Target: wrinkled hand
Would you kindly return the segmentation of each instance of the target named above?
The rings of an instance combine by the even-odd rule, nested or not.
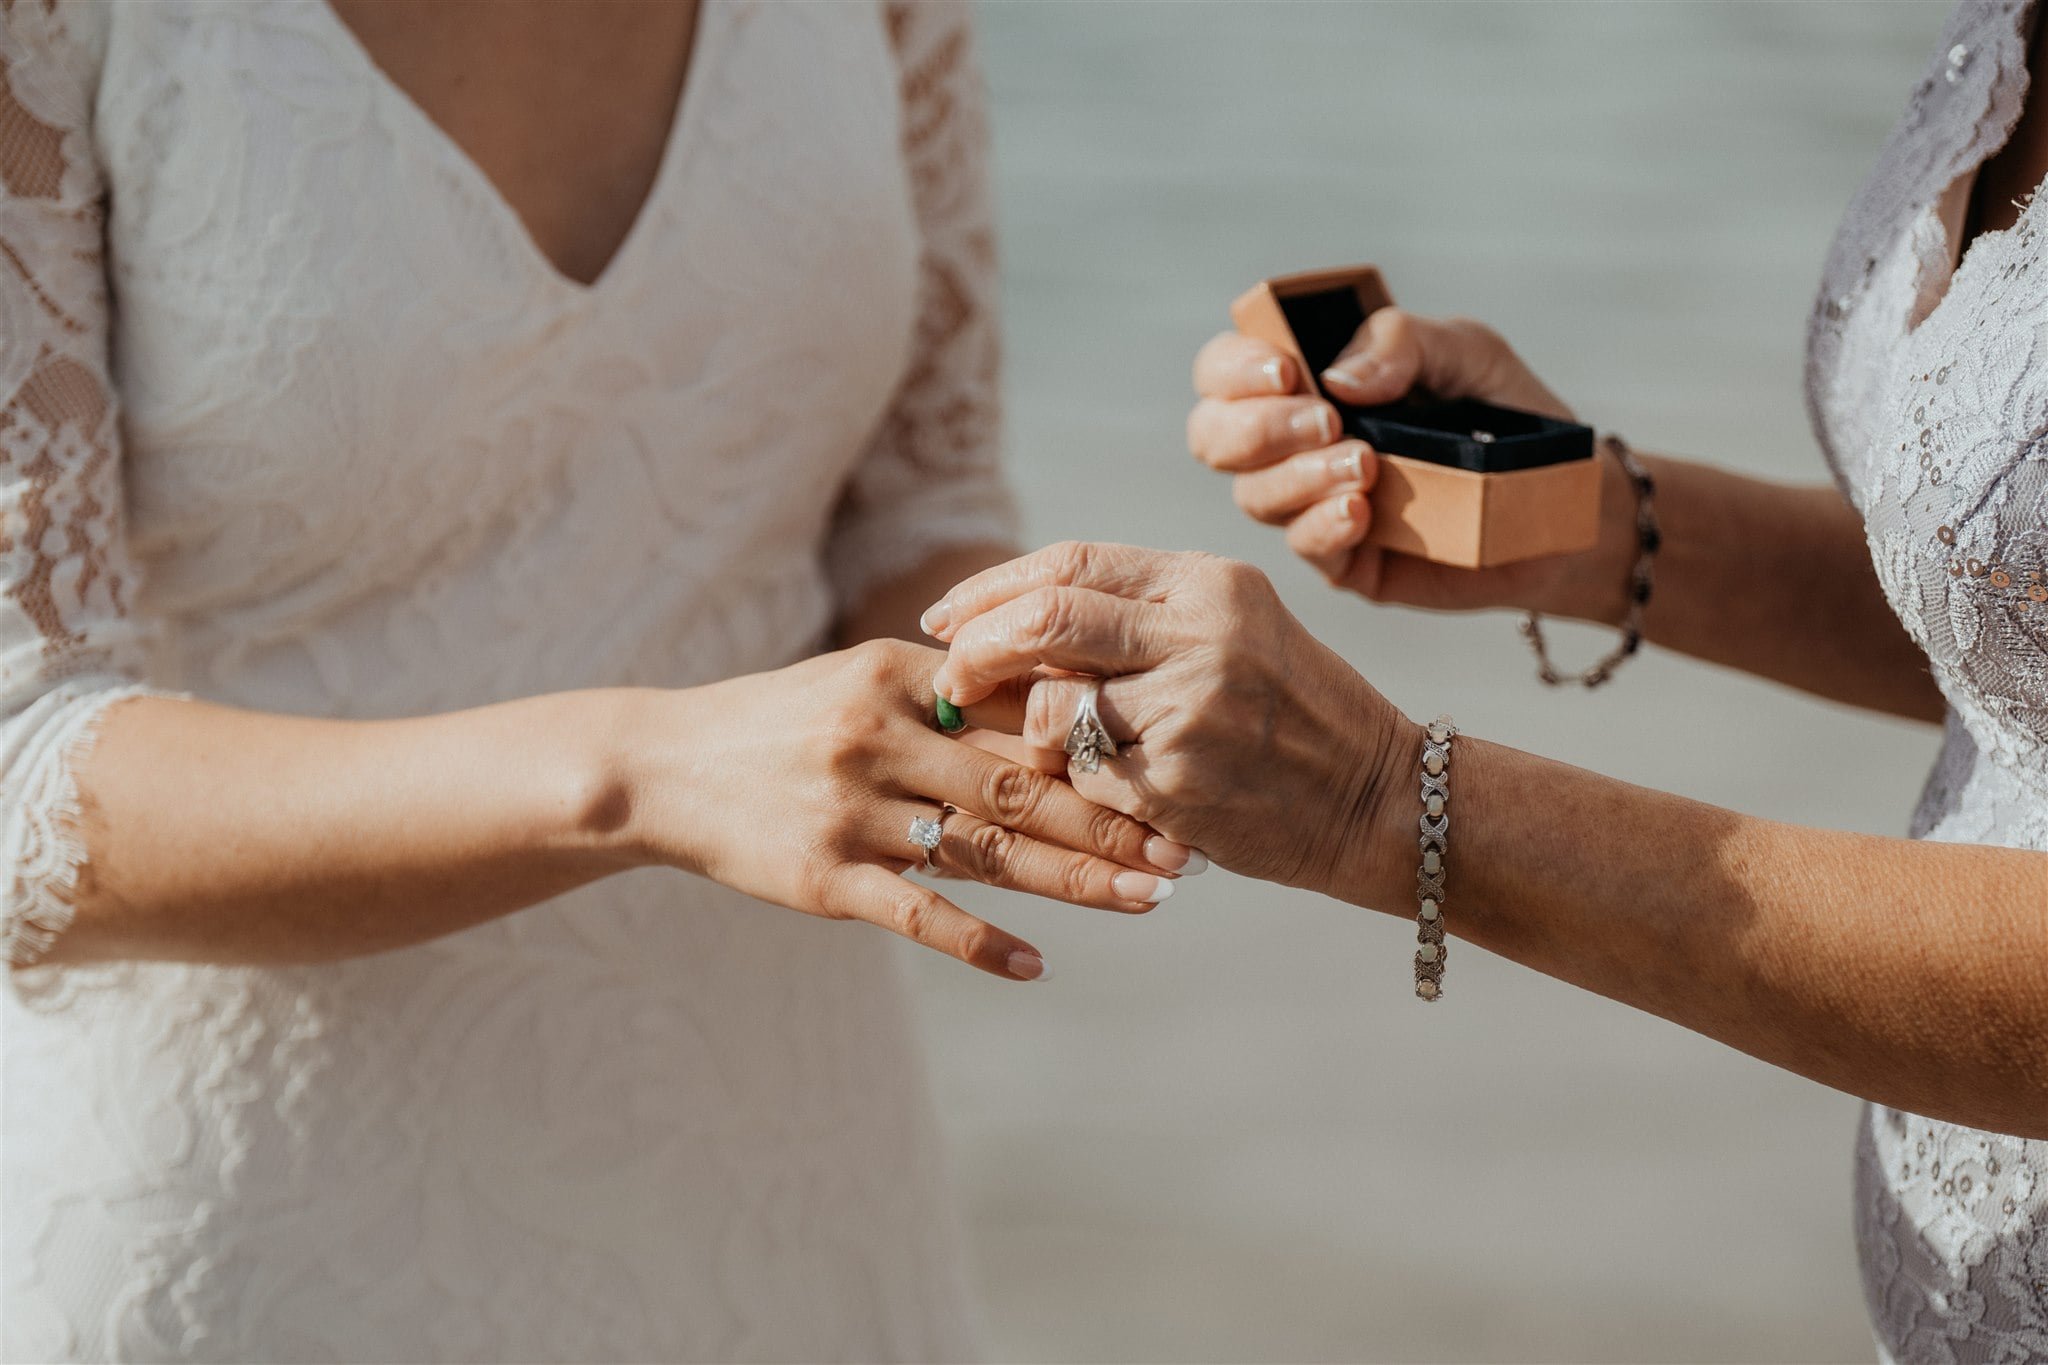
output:
[[[1251,876],[1341,894],[1358,884],[1359,830],[1375,825],[1390,765],[1419,745],[1419,732],[1345,662],[1313,637],[1281,604],[1265,576],[1249,566],[1212,556],[1068,542],[998,566],[965,581],[925,615],[926,628],[951,646],[933,686],[959,703],[978,703],[1031,676],[1021,713],[1005,717],[1031,743],[1057,749],[1065,739],[1087,680],[1072,673],[1100,677],[1100,714],[1121,751],[1093,774],[1071,770],[1073,789]]]
[[[1002,977],[1029,980],[1043,974],[1043,960],[1031,945],[967,913],[934,890],[898,875],[922,863],[923,853],[906,838],[913,818],[936,816],[946,802],[959,809],[944,818],[932,865],[939,871],[1095,908],[1138,913],[1167,896],[1173,872],[1190,869],[1190,852],[1125,816],[1089,802],[1061,780],[936,730],[930,681],[944,657],[936,650],[900,641],[875,641],[770,672],[680,692],[648,692],[645,704],[661,710],[634,723],[635,775],[629,780],[636,842],[656,859],[696,871],[749,894],[816,916],[869,921]],[[999,722],[1021,712],[1023,691],[1016,688],[987,707]]]
[[[1338,440],[1337,410],[1315,392],[1295,362],[1266,343],[1230,331],[1211,339],[1197,355],[1193,373],[1198,399],[1186,426],[1191,451],[1203,464],[1232,475],[1235,501],[1253,519],[1284,528],[1289,547],[1332,583],[1374,600],[1449,611],[1509,606],[1596,619],[1621,612],[1633,526],[1625,516],[1607,518],[1601,547],[1582,555],[1526,561],[1485,570],[1460,569],[1363,545],[1373,515],[1369,495],[1377,479],[1377,454],[1361,440]],[[1494,330],[1467,319],[1425,319],[1391,306],[1374,311],[1320,381],[1332,395],[1349,404],[1368,406],[1396,401],[1418,387],[1442,398],[1469,397],[1569,420],[1573,415]],[[1609,483],[1621,482],[1605,505],[1626,513],[1625,476],[1610,466]]]

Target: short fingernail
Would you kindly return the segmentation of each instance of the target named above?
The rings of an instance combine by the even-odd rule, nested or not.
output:
[[[1173,893],[1173,883],[1165,879],[1140,872],[1126,871],[1116,874],[1112,879],[1112,888],[1119,897],[1124,900],[1157,904],[1168,898]]]
[[[1289,390],[1288,375],[1284,358],[1275,356],[1262,363],[1259,367],[1259,371],[1268,381],[1276,393],[1284,393]]]
[[[1143,849],[1146,860],[1163,871],[1183,875],[1192,875],[1206,868],[1209,861],[1199,851],[1159,835],[1152,835],[1146,840]]]
[[[952,606],[949,599],[943,599],[927,609],[920,618],[920,627],[926,634],[936,637],[947,628],[950,623]]]
[[[1335,411],[1324,404],[1297,410],[1289,419],[1290,430],[1298,437],[1324,444],[1334,440],[1337,434],[1337,423]]]
[[[1362,443],[1349,443],[1345,450],[1330,457],[1328,467],[1331,477],[1340,481],[1355,481],[1362,478],[1362,464],[1365,447]]]
[[[1009,955],[1006,965],[1012,976],[1023,981],[1042,981],[1048,979],[1049,971],[1041,956],[1035,952],[1027,950],[1017,950]]]
[[[1324,371],[1321,376],[1324,383],[1343,392],[1358,396],[1369,396],[1385,370],[1383,363],[1372,358],[1347,362],[1347,368],[1331,368]]]
[[[1341,509],[1342,520],[1353,526],[1363,523],[1366,513],[1366,500],[1361,496],[1355,494],[1344,499]]]

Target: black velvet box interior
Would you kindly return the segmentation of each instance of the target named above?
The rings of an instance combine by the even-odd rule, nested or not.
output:
[[[1479,473],[1503,473],[1592,458],[1595,434],[1589,427],[1472,399],[1444,400],[1418,394],[1389,405],[1354,407],[1321,390],[1339,411],[1346,433],[1362,439],[1380,453],[1404,456]],[[1279,298],[1280,306],[1320,391],[1321,371],[1334,361],[1366,319],[1356,289],[1348,286]]]

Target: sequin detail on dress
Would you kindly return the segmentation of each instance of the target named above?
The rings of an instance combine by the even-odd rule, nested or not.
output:
[[[1881,585],[1908,631],[1924,650],[1950,709],[1944,745],[1911,824],[1916,837],[2048,850],[2048,493],[2048,237],[2038,193],[2009,230],[1979,235],[1953,270],[1937,204],[1950,186],[1997,151],[2018,118],[2026,94],[2030,7],[2015,0],[1966,0],[1951,13],[1927,75],[1845,219],[1830,257],[1809,332],[1807,393],[1817,432],[1841,487],[1862,513]],[[2007,1365],[2048,1359],[2048,1145],[1869,1107],[1857,1151],[1857,1228],[1868,1305],[1881,1349],[1891,1362]]]

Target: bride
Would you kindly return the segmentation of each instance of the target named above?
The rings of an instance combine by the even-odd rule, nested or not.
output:
[[[885,939],[818,920],[877,923],[1010,981],[1045,975],[1034,949],[897,874],[915,863],[1112,911],[1147,909],[1199,856],[934,723],[935,651],[898,641],[939,588],[1009,553],[1014,519],[996,457],[994,288],[980,93],[961,5],[539,4],[14,0],[0,26],[0,670],[5,823],[4,1346],[8,1359],[962,1358],[973,1334],[919,1060]]]

